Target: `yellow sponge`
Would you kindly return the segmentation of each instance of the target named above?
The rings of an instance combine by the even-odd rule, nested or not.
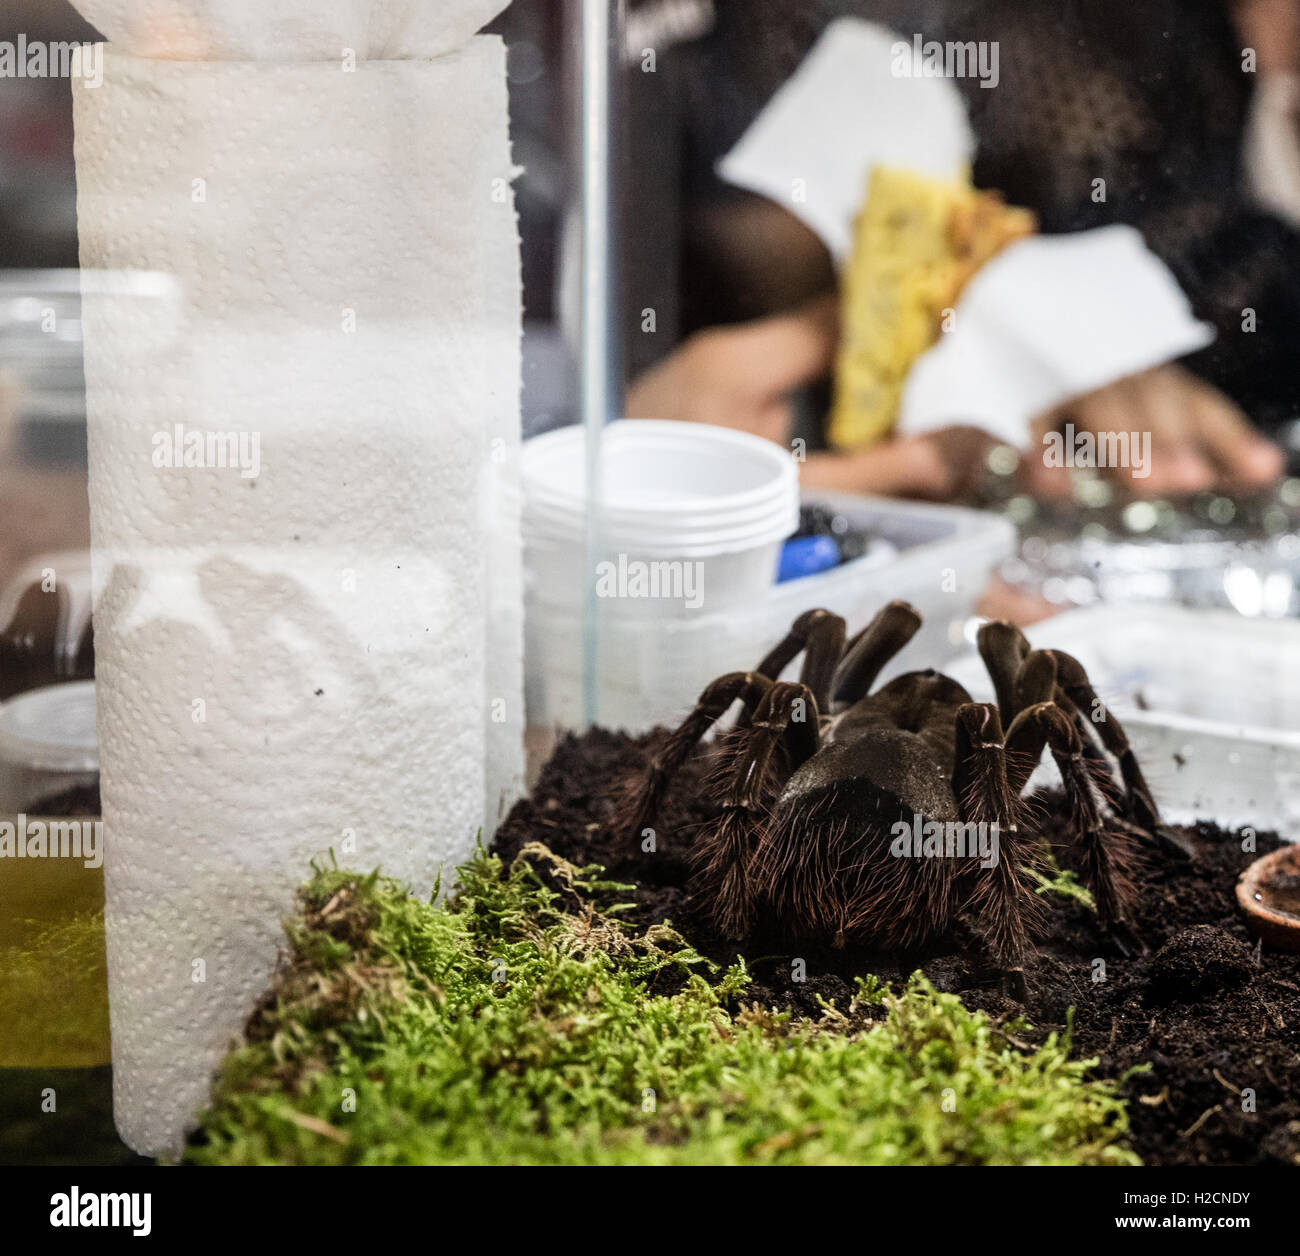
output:
[[[997,193],[977,190],[966,180],[946,181],[899,169],[877,166],[870,177],[865,205],[856,223],[854,245],[843,285],[841,333],[829,434],[830,444],[841,449],[863,448],[890,433],[897,419],[904,381],[914,361],[938,339],[945,311],[954,306],[963,288],[981,266],[1009,243],[1037,230],[1031,211],[1007,206]]]

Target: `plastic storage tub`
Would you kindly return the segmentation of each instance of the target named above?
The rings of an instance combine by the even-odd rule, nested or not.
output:
[[[858,560],[824,573],[776,585],[741,607],[709,614],[671,618],[634,618],[624,607],[601,609],[598,716],[601,725],[637,732],[682,719],[705,685],[720,674],[755,666],[801,612],[819,605],[843,615],[854,632],[883,604],[898,597],[914,603],[925,615],[925,626],[887,673],[944,663],[964,647],[963,631],[992,570],[1013,551],[1014,530],[1007,520],[966,509],[843,495],[805,494],[805,501],[827,506],[885,543]],[[570,729],[583,725],[581,610],[549,603],[532,584],[530,572],[526,627],[528,723],[536,730]]]
[[[1228,611],[1118,605],[1080,609],[1035,625],[1025,633],[1034,645],[1061,649],[1076,656],[1087,669],[1097,691],[1123,723],[1165,817],[1176,824],[1208,818],[1226,826],[1274,830],[1290,840],[1300,837],[1300,621],[1251,620]],[[990,699],[993,691],[979,659],[972,654],[946,669],[980,700]],[[1056,771],[1045,761],[1036,780],[1053,781]]]

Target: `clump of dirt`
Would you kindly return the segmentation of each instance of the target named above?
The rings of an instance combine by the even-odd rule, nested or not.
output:
[[[1171,847],[1142,870],[1133,925],[1150,950],[1128,959],[1098,932],[1094,917],[1078,902],[1050,894],[1047,927],[1026,967],[1029,992],[1024,1006],[1007,997],[999,974],[964,924],[940,942],[909,954],[829,947],[758,933],[737,946],[717,937],[690,892],[687,857],[694,833],[715,811],[703,785],[708,757],[702,753],[688,764],[671,790],[653,838],[616,836],[608,826],[619,785],[643,769],[655,736],[640,738],[598,730],[562,741],[530,798],[518,803],[497,835],[493,846],[507,859],[535,840],[576,864],[602,863],[612,878],[636,886],[627,920],[643,927],[669,920],[702,954],[723,965],[742,955],[753,977],[746,999],[812,1016],[821,1015],[823,1000],[846,1005],[856,977],[870,973],[895,983],[919,967],[938,989],[958,994],[970,1008],[1029,1020],[1026,1042],[1037,1042],[1071,1020],[1075,1053],[1098,1058],[1098,1072],[1113,1077],[1141,1067],[1127,1081],[1133,1147],[1147,1164],[1300,1164],[1300,957],[1257,945],[1237,913],[1234,892],[1237,877],[1253,859],[1283,844],[1275,835],[1258,835],[1252,844],[1209,823],[1168,831],[1187,858]],[[1043,827],[1057,845],[1065,822],[1056,797],[1042,795]],[[1068,867],[1068,851],[1060,846],[1057,857]]]
[[[1181,1000],[1190,1003],[1250,983],[1256,967],[1252,953],[1246,945],[1223,930],[1211,925],[1198,925],[1175,934],[1150,959],[1147,992],[1153,1001],[1169,1003]]]

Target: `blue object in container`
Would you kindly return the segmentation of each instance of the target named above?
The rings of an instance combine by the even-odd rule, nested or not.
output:
[[[777,584],[818,574],[838,566],[840,562],[840,551],[834,539],[824,535],[793,538],[783,545],[778,569]]]

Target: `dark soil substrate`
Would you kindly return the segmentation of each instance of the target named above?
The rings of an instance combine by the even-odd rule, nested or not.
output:
[[[1300,1164],[1300,955],[1258,949],[1235,908],[1234,883],[1250,861],[1282,844],[1273,836],[1259,835],[1255,854],[1242,851],[1240,840],[1211,824],[1169,831],[1192,857],[1158,859],[1143,876],[1134,922],[1151,953],[1128,960],[1098,934],[1093,917],[1082,907],[1053,895],[1048,929],[1026,967],[1030,996],[1023,1007],[1003,993],[1000,977],[965,928],[930,950],[907,955],[854,949],[834,950],[776,938],[750,938],[741,948],[754,979],[748,998],[816,1017],[819,996],[846,1005],[854,977],[871,973],[896,982],[920,966],[934,985],[995,1016],[1024,1016],[1035,1028],[1023,1036],[1034,1041],[1064,1027],[1068,1008],[1073,1007],[1075,1053],[1099,1057],[1101,1074],[1115,1077],[1142,1063],[1152,1067],[1127,1081],[1133,1145],[1146,1164]],[[669,919],[702,954],[725,964],[738,950],[716,936],[689,897],[686,857],[691,833],[712,811],[702,788],[703,756],[692,761],[672,791],[659,825],[656,853],[643,853],[639,841],[615,839],[608,826],[615,788],[642,767],[650,741],[599,730],[562,742],[530,799],[518,803],[496,836],[494,849],[511,859],[525,842],[540,841],[571,862],[603,864],[612,878],[636,885],[635,908],[626,918],[644,926]],[[806,981],[792,980],[792,957],[806,960]],[[1105,982],[1092,980],[1097,959],[1105,959]]]

